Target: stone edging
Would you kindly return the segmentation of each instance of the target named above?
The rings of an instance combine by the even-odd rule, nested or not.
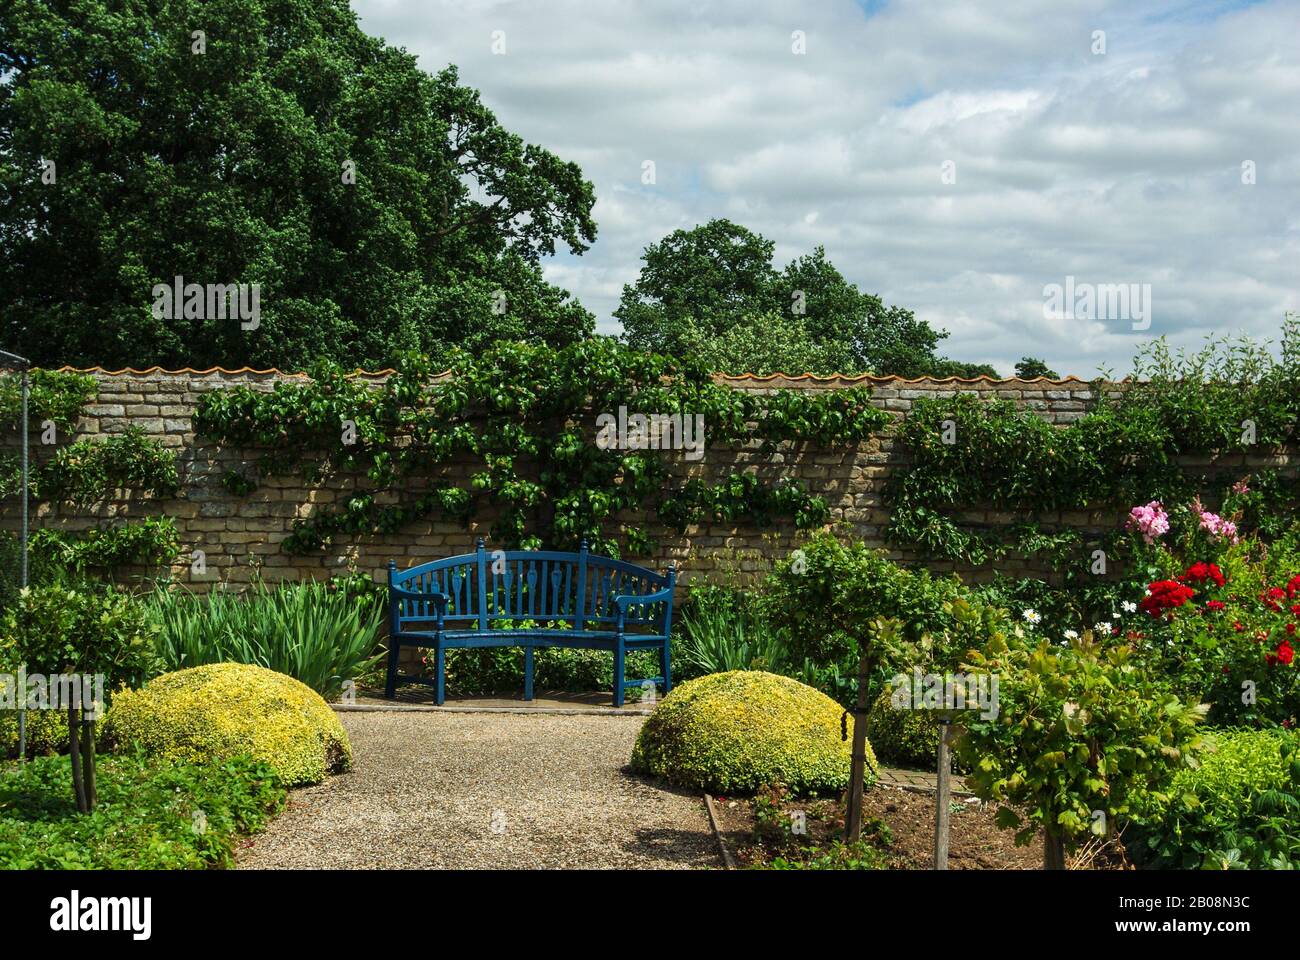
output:
[[[705,792],[704,799],[709,821],[723,860],[725,870],[733,870],[738,869],[737,861],[724,840],[712,798],[709,794]]]

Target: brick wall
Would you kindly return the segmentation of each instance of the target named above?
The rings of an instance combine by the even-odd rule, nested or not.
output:
[[[33,528],[52,526],[71,531],[131,518],[162,514],[175,518],[185,549],[174,575],[200,589],[216,582],[247,583],[258,569],[270,580],[327,576],[353,567],[380,577],[390,556],[406,565],[470,550],[477,535],[487,536],[492,516],[480,516],[468,530],[457,523],[435,520],[411,524],[395,536],[353,538],[321,556],[289,556],[280,548],[293,520],[340,501],[352,484],[346,477],[312,489],[293,477],[260,479],[258,488],[247,497],[232,497],[219,482],[228,469],[248,468],[256,459],[255,452],[224,448],[195,436],[192,425],[193,410],[203,392],[239,385],[270,389],[276,381],[292,376],[275,372],[107,372],[95,370],[99,393],[77,426],[79,436],[117,433],[134,424],[178,453],[183,484],[177,496],[160,502],[119,491],[117,498],[90,509],[43,505],[33,516]],[[908,466],[906,453],[887,437],[877,436],[855,448],[831,450],[786,443],[772,453],[759,452],[757,443],[710,449],[704,461],[693,465],[681,460],[677,469],[710,476],[736,469],[754,470],[767,481],[793,475],[829,501],[833,521],[848,522],[860,538],[883,547],[888,516],[880,495],[887,476]],[[903,417],[917,398],[951,396],[961,392],[1012,400],[1057,425],[1082,417],[1094,396],[1091,384],[1075,379],[1060,381],[908,381],[891,378],[725,378],[733,388],[748,390],[831,390],[868,381],[874,388],[874,403]],[[742,573],[762,573],[771,557],[785,555],[799,540],[791,522],[764,529],[707,524],[682,534],[649,527],[659,546],[658,567],[675,558],[689,575],[732,570]],[[1119,518],[1109,511],[1067,513],[1042,520],[1094,530],[1115,526]],[[1014,521],[1011,514],[972,510],[964,519],[997,525]],[[205,551],[207,577],[193,580],[188,557],[195,548]],[[1010,559],[997,566],[1007,573],[1027,573],[1038,569],[1030,562]],[[1218,460],[1219,466],[1245,469],[1246,458],[1239,456]],[[17,510],[7,504],[3,525],[17,528]],[[985,579],[994,569],[960,571],[970,579]],[[1286,458],[1258,458],[1250,466],[1286,464]],[[951,563],[931,563],[933,570],[953,570]]]

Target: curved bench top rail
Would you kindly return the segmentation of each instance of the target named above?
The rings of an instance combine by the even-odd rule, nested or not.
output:
[[[544,561],[555,564],[578,564],[584,555],[588,566],[612,568],[634,576],[644,577],[662,587],[667,585],[669,576],[630,562],[589,552],[586,539],[578,552],[513,550],[509,551],[486,551],[484,538],[478,538],[476,552],[442,558],[402,570],[396,570],[395,561],[390,561],[393,571],[391,581],[392,585],[411,589],[405,585],[427,573],[473,566],[478,563],[481,554],[487,557],[490,571],[493,564],[503,560],[508,564],[517,561]]]
[[[486,553],[481,542],[476,553],[445,558],[398,572],[393,561],[390,568],[399,624],[436,619],[440,602],[443,622],[449,626],[476,621],[479,629],[491,628],[491,621],[527,619],[568,622],[574,626],[614,624],[619,618],[615,597],[657,596],[654,600],[626,603],[622,620],[629,625],[653,625],[664,619],[668,597],[660,596],[674,580],[672,571],[666,576],[631,563],[601,556],[550,551],[507,551]],[[438,594],[447,597],[446,601],[433,601]]]

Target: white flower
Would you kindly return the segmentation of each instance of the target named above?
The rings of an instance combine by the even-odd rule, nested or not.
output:
[[[1077,631],[1071,630],[1064,631],[1064,636],[1067,641],[1077,639],[1079,635]]]
[[[1024,610],[1022,615],[1024,620],[1029,623],[1035,625],[1041,621],[1041,615],[1033,608]]]
[[[1094,631],[1098,633],[1109,634],[1112,632],[1112,623],[1107,621],[1100,621],[1094,624]]]
[[[1125,601],[1120,605],[1125,613],[1135,613],[1137,610],[1137,603],[1129,601]]]

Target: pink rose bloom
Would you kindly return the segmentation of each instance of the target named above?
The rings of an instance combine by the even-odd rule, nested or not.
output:
[[[1153,501],[1144,506],[1138,506],[1131,509],[1129,518],[1126,524],[1126,529],[1137,530],[1143,537],[1148,546],[1169,530],[1169,523],[1168,516],[1159,501]]]
[[[1200,511],[1200,527],[1209,534],[1212,539],[1226,541],[1236,544],[1239,539],[1235,523],[1207,511]]]

